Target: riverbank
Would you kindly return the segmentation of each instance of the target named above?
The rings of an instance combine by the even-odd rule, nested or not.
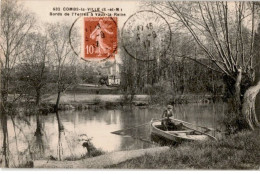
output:
[[[70,110],[81,110],[90,109],[94,110],[103,109],[118,109],[126,106],[126,107],[131,105],[143,107],[143,106],[147,106],[149,103],[149,98],[151,98],[147,95],[135,95],[132,100],[129,100],[129,96],[122,95],[106,94],[74,94],[66,93],[68,94],[63,94],[60,99],[59,110],[63,111]],[[57,96],[55,95],[51,95],[43,100],[40,109],[41,114],[46,114],[54,112],[54,109],[56,101]]]
[[[60,99],[59,110],[71,110],[76,109],[74,110],[93,109],[114,109],[119,108],[125,106],[137,106],[143,108],[157,106],[162,104],[152,102],[153,96],[145,95],[138,95],[130,96],[132,95],[112,94],[97,94],[71,93],[67,93],[62,95]],[[208,95],[194,95],[176,95],[173,104],[178,104],[199,103],[209,103],[213,101],[212,96]],[[43,102],[45,104],[42,111],[44,113],[52,112],[52,108],[54,108],[56,101],[57,95],[51,95],[44,99]]]
[[[205,142],[184,143],[176,147],[171,148],[167,151],[153,155],[149,155],[147,154],[141,157],[135,158],[119,164],[111,166],[108,168],[125,169],[255,169],[260,170],[260,131],[259,129],[252,132],[241,132],[235,135],[228,136],[221,140],[216,142],[211,141]]]
[[[129,95],[119,94],[99,94],[77,93],[65,93],[61,95],[60,102],[61,104],[82,103],[92,104],[101,103],[128,103],[130,102],[137,105],[140,103],[144,104],[153,103],[155,102],[153,100],[154,96],[143,94],[137,94],[133,96]],[[192,94],[186,94],[184,95],[176,95],[173,100],[172,102],[176,104],[198,103],[209,103],[213,101],[216,96],[209,95],[205,94],[206,95]],[[44,98],[43,102],[46,102],[54,104],[56,103],[57,95],[52,95],[45,98]]]
[[[54,161],[38,160],[33,162],[33,167],[36,168],[77,168],[75,169],[84,168],[88,168],[98,169],[111,166],[125,161],[145,155],[156,155],[156,154],[161,152],[165,152],[169,150],[169,147],[164,146],[166,147],[158,147],[145,149],[141,149],[128,151],[124,151],[114,152],[103,155],[96,157],[84,159],[73,161]]]
[[[201,103],[207,104],[218,101],[222,101],[220,96],[214,96],[207,94],[191,94],[175,95],[173,99],[167,102],[165,99],[163,103],[155,99],[156,95],[139,94],[132,96],[133,95],[117,94],[90,94],[83,91],[69,91],[62,94],[60,99],[59,106],[59,111],[74,110],[82,110],[89,109],[93,110],[106,109],[121,109],[128,108],[134,106],[138,107],[142,109],[147,108],[161,107],[167,104],[178,104]],[[36,107],[34,98],[23,100],[19,103],[10,103],[9,108],[10,114],[15,114],[20,113],[26,115],[32,115],[40,113],[44,115],[55,112],[55,107],[57,98],[57,94],[50,94],[48,95],[42,96],[42,100],[39,106]],[[10,96],[10,101],[12,101],[13,96]],[[214,99],[219,97],[219,100]]]
[[[106,109],[127,109],[130,107],[138,107],[142,109],[149,108],[162,108],[166,104],[159,103],[152,101],[153,96],[145,95],[134,95],[136,96],[117,94],[98,94],[76,93],[74,94],[70,93],[66,93],[61,96],[60,100],[59,109],[60,111],[75,110],[85,110],[89,109],[93,110]],[[49,95],[44,97],[43,97],[42,101],[38,108],[36,109],[34,100],[19,103],[19,106],[15,106],[12,108],[20,108],[17,110],[12,110],[14,111],[13,115],[16,112],[24,113],[26,115],[33,115],[39,113],[45,115],[49,113],[55,113],[55,107],[57,95]],[[193,103],[208,104],[213,102],[212,96],[208,95],[194,95],[181,95],[175,96],[176,98],[172,104],[186,104]]]

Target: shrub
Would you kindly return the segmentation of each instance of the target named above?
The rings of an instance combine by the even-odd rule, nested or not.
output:
[[[222,123],[226,129],[227,134],[233,134],[238,132],[249,127],[247,125],[245,121],[245,120],[242,115],[241,108],[241,106],[237,104],[232,98],[227,101],[228,106],[226,107],[228,108],[225,112],[225,116],[220,121],[221,125]]]
[[[124,94],[121,98],[121,100],[120,100],[123,105],[131,105],[132,104],[134,99],[135,99],[135,94],[133,93],[129,93],[128,92],[124,93]]]
[[[170,82],[162,80],[157,83],[151,88],[150,86],[146,86],[146,91],[149,91],[151,96],[151,103],[155,104],[165,104],[163,105],[170,103],[174,100],[174,94],[175,94],[171,86]]]
[[[101,99],[99,97],[95,97],[93,101],[94,106],[95,105],[99,105],[101,103]]]

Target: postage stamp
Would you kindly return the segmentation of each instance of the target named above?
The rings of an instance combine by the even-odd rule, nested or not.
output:
[[[108,58],[110,59],[114,59],[117,51],[117,43],[118,45],[117,36],[117,17],[85,17],[84,20],[84,58],[87,59],[104,59]]]

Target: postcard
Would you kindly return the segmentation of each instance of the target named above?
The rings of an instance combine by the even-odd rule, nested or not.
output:
[[[182,1],[164,0],[160,1],[78,0],[1,0],[0,57],[0,104],[1,121],[0,132],[0,168],[34,168],[113,169],[158,169],[177,170],[204,169],[208,170],[235,169],[260,170],[260,164],[260,125],[259,121],[260,107],[260,3],[256,1]]]

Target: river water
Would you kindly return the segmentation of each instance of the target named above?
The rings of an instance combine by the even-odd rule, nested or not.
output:
[[[149,124],[122,132],[123,135],[112,134],[111,132],[150,122],[152,118],[160,118],[163,111],[163,108],[152,109],[133,107],[134,108],[110,110],[95,110],[72,111],[59,112],[59,115],[53,114],[43,115],[39,116],[38,123],[37,122],[36,116],[22,117],[16,116],[13,121],[9,117],[8,124],[8,130],[9,148],[11,153],[10,158],[11,162],[13,160],[14,165],[18,165],[18,161],[43,158],[48,158],[51,156],[62,160],[67,159],[70,157],[78,158],[86,153],[88,151],[81,144],[87,139],[91,139],[91,141],[95,147],[105,152],[145,148],[151,147],[157,145],[150,141],[150,133]],[[175,105],[175,118],[179,119],[202,126],[221,129],[221,126],[218,121],[219,119],[223,118],[225,108],[225,104],[187,104],[183,105]],[[36,133],[37,125],[41,128],[42,134]],[[2,132],[0,132],[0,144],[2,148]]]

